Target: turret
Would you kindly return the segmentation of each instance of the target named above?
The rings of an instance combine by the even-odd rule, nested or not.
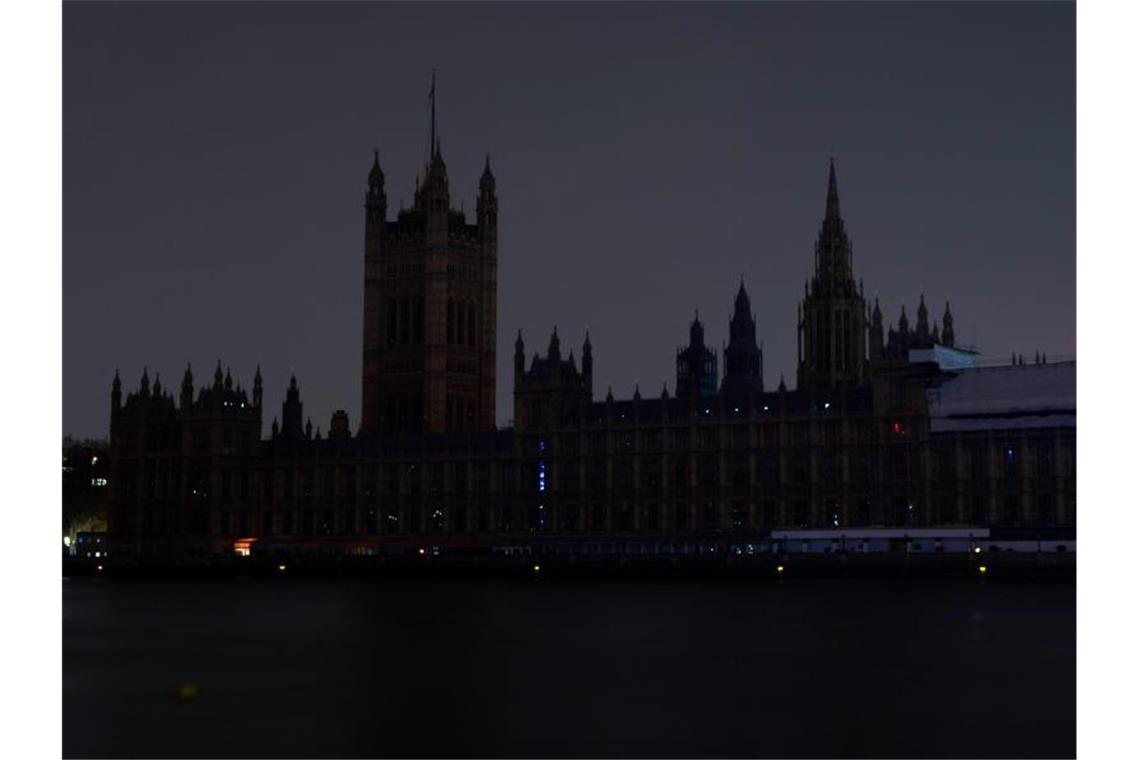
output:
[[[949,302],[947,300],[944,313],[942,320],[942,342],[944,346],[953,347],[955,339],[953,323],[953,318],[951,314]]]
[[[592,370],[593,366],[592,351],[592,347],[589,334],[589,330],[587,328],[582,349],[582,370],[583,380],[587,394],[588,399],[592,401]]]
[[[757,345],[755,319],[750,307],[750,300],[744,286],[742,277],[734,303],[734,311],[729,324],[729,342],[725,350],[724,387],[726,391],[733,393],[761,392],[763,388],[762,373],[762,349]]]
[[[704,345],[704,330],[697,311],[690,327],[690,340],[688,346],[678,350],[676,360],[676,392],[678,397],[693,395],[714,395],[717,391],[717,353]]]
[[[291,375],[290,381],[282,411],[282,433],[287,438],[299,438],[303,433],[302,413],[304,409],[299,397],[299,389],[295,375]]]
[[[560,361],[560,341],[557,332],[557,328],[556,325],[553,329],[548,348],[548,359],[551,361]]]
[[[920,294],[920,302],[917,312],[917,319],[915,329],[915,338],[920,341],[928,340],[930,335],[927,308],[924,301],[924,294]]]
[[[153,396],[157,398],[161,398],[162,394],[162,388],[160,380],[160,376],[158,372],[156,372],[156,375],[152,393]]]
[[[350,437],[349,419],[347,413],[343,410],[337,410],[333,415],[330,422],[328,439],[346,439]]]
[[[256,408],[261,409],[263,396],[263,388],[262,377],[260,371],[260,365],[258,365],[255,375],[253,389],[253,404]]]
[[[869,342],[869,346],[868,350],[870,360],[876,360],[881,359],[883,355],[883,330],[882,313],[880,307],[878,298],[876,297],[873,309],[870,315]]]
[[[219,358],[214,375],[214,386],[215,390],[221,390],[223,386],[223,374],[220,360]]]
[[[690,346],[704,347],[704,332],[703,325],[699,319],[699,310],[695,312],[694,319],[690,327]]]
[[[553,329],[548,348],[547,358],[548,364],[548,369],[551,381],[556,384],[559,382],[559,378],[561,374],[561,365],[560,342],[557,333],[556,325]]]
[[[905,309],[905,304],[903,304],[901,308],[900,317],[898,323],[898,333],[905,338],[909,337],[910,333],[908,320]]]
[[[193,378],[190,364],[188,362],[181,385],[180,402],[180,406],[183,411],[189,410],[193,404],[193,391],[194,393]]]
[[[140,397],[147,398],[150,394],[150,386],[148,372],[147,368],[144,366],[143,373],[140,379],[140,386],[139,391]]]
[[[182,375],[182,387],[179,399],[179,405],[183,412],[194,406],[194,376],[190,371],[190,363],[186,361],[186,371]]]
[[[227,366],[224,381],[224,387],[226,391],[232,390],[233,384],[229,366],[228,368]]]
[[[520,328],[515,343],[514,366],[514,374],[515,388],[518,388],[525,373],[525,351],[523,339]]]
[[[497,222],[497,207],[496,184],[490,165],[489,152],[486,157],[484,169],[479,182],[479,193],[477,203],[477,221],[481,230],[493,238]]]
[[[118,369],[116,369],[114,378],[112,383],[111,400],[112,417],[121,409],[122,401],[122,391],[121,382]]]
[[[378,149],[374,153],[374,160],[368,175],[368,188],[365,199],[366,219],[365,229],[366,243],[366,252],[376,254],[380,251],[386,226],[386,197],[384,185],[385,178],[380,166],[378,156]]]

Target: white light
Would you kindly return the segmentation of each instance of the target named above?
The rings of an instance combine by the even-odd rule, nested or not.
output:
[[[98,456],[93,456],[92,459],[91,464],[94,465],[96,464],[98,460]]]
[[[94,555],[96,559],[97,558],[100,558],[101,554],[100,552],[96,551]]]
[[[824,407],[823,407],[825,410],[830,408],[830,402],[825,402]]]

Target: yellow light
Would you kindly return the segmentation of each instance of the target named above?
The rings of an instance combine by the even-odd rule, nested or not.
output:
[[[533,570],[536,574],[537,573],[540,571],[540,565],[537,564],[533,566]]]
[[[978,569],[981,574],[985,574],[987,571],[987,567],[983,565],[978,567]]]
[[[282,564],[279,564],[277,568],[279,572],[284,572],[286,569],[286,565]]]
[[[976,546],[974,549],[974,553],[977,554],[981,552],[981,548]]]
[[[779,565],[776,569],[778,573],[783,573],[785,569],[783,565]]]
[[[104,568],[103,569],[103,565],[99,564],[101,565],[97,565],[97,571],[102,572]]]
[[[195,700],[198,695],[198,690],[195,684],[188,682],[179,686],[178,693],[178,699],[183,702],[190,702]]]

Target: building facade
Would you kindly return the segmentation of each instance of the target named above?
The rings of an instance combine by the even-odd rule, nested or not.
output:
[[[431,160],[413,206],[388,222],[382,171],[374,158],[366,194],[363,418],[355,434],[344,411],[336,412],[324,437],[303,420],[300,384],[292,377],[268,439],[260,438],[264,413],[260,371],[249,395],[218,365],[211,385],[197,390],[188,366],[177,401],[145,373],[124,400],[118,377],[112,390],[109,478],[112,506],[109,530],[118,552],[155,560],[230,554],[257,541],[291,549],[371,554],[409,551],[414,546],[485,547],[537,540],[676,542],[696,537],[763,536],[778,528],[974,526],[1020,532],[1072,531],[1076,517],[1075,363],[1017,362],[1006,368],[977,368],[969,351],[956,347],[948,303],[940,325],[929,326],[924,298],[912,331],[904,313],[885,336],[878,302],[869,310],[852,271],[850,242],[841,216],[835,168],[830,166],[824,220],[815,246],[815,269],[799,311],[800,354],[796,388],[766,390],[755,322],[743,281],[736,295],[719,385],[716,352],[704,346],[703,325],[695,319],[688,347],[678,352],[676,392],[594,400],[591,337],[584,335],[579,362],[553,329],[544,353],[527,358],[522,330],[517,335],[514,358],[514,427],[494,428],[497,197],[488,161],[480,184],[476,225],[450,207],[445,165],[433,134]]]

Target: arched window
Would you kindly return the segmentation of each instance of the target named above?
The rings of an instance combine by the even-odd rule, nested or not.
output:
[[[451,344],[455,343],[455,303],[453,299],[449,299],[447,306],[447,343]]]
[[[397,340],[397,323],[398,315],[396,298],[389,298],[387,325],[387,341],[390,345],[394,345]]]
[[[476,343],[475,316],[475,311],[473,302],[468,302],[467,309],[468,337],[467,345],[474,347]]]

